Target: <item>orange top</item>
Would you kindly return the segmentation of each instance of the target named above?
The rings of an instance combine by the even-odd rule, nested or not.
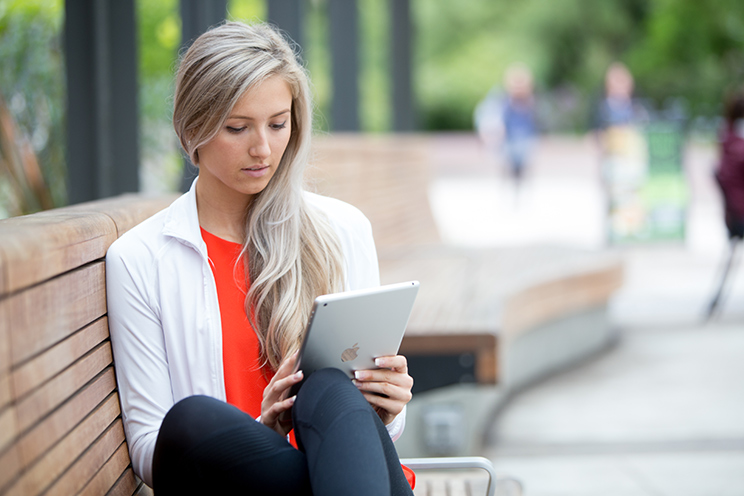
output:
[[[244,309],[247,287],[245,277],[243,259],[238,259],[243,245],[225,240],[201,229],[202,236],[206,244],[216,284],[221,318],[224,378],[227,402],[256,418],[261,415],[261,404],[264,390],[273,374],[267,367],[265,374],[260,365],[260,348],[257,336],[250,325]]]

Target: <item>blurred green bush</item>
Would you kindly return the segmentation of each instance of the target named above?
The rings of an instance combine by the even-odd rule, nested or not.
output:
[[[63,0],[0,0],[0,92],[7,105],[16,128],[18,148],[25,148],[24,141],[29,143],[38,160],[54,206],[66,204],[64,133],[65,81],[61,34],[63,11]],[[8,179],[9,171],[0,172],[0,218],[21,213],[29,213],[43,207],[41,202],[22,200],[24,193]],[[5,149],[2,154],[12,162],[13,150]]]
[[[415,63],[416,87],[421,126],[427,130],[472,128],[472,110],[492,86],[500,84],[506,67],[515,62],[524,62],[534,71],[547,129],[558,132],[586,130],[592,105],[601,94],[604,72],[611,62],[618,60],[626,63],[635,77],[637,93],[659,111],[674,109],[685,113],[691,119],[696,116],[710,117],[719,115],[723,93],[732,86],[744,83],[744,3],[739,0],[704,2],[697,0],[521,0],[517,2],[505,0],[412,0],[416,33]]]

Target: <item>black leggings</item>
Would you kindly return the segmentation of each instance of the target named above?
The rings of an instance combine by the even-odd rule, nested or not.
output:
[[[285,438],[235,407],[207,396],[192,396],[175,404],[164,418],[157,440],[153,460],[154,489],[157,496],[198,494],[307,495],[412,495],[390,436],[378,416],[350,380],[338,369],[325,369],[313,373],[302,386],[292,409],[293,424],[299,450],[291,446]]]

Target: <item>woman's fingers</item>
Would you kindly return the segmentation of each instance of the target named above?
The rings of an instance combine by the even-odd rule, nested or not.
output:
[[[395,356],[387,356],[379,357],[375,359],[375,365],[382,369],[390,369],[397,372],[406,373],[406,375],[408,371],[407,366],[407,361],[406,357],[401,355]]]
[[[267,420],[276,421],[280,414],[290,409],[293,405],[296,399],[296,395],[286,399],[282,401],[278,402],[272,404],[267,411],[265,415],[262,415],[262,421],[264,418],[264,416],[268,417]]]
[[[411,387],[401,386],[388,382],[380,382],[358,381],[354,380],[354,384],[363,392],[368,392],[398,401],[406,403],[412,399]]]
[[[291,428],[291,418],[286,414],[292,407],[296,397],[285,398],[289,390],[294,384],[298,383],[303,379],[303,375],[302,371],[293,372],[298,354],[294,354],[282,363],[264,391],[261,409],[261,423],[270,427],[284,436]]]
[[[381,396],[368,392],[362,391],[363,396],[367,399],[368,403],[370,403],[380,415],[383,422],[386,425],[392,421],[403,409],[406,403]]]
[[[294,353],[294,354],[284,360],[277,370],[275,374],[273,379],[280,380],[286,377],[291,376],[295,368],[297,360],[298,353]]]
[[[297,358],[297,352],[284,361],[277,370],[264,392],[264,401],[270,399],[272,403],[278,401],[287,390],[293,385],[302,380],[302,370],[292,373],[295,367]]]
[[[386,425],[392,421],[412,398],[411,390],[413,385],[413,379],[407,374],[407,360],[402,356],[388,356],[377,358],[375,362],[378,367],[385,367],[378,369],[356,371],[354,383],[360,390],[368,401],[375,409]]]
[[[301,382],[303,378],[303,371],[299,371],[289,376],[275,381],[274,389],[278,392],[280,397],[287,391],[295,384]]]

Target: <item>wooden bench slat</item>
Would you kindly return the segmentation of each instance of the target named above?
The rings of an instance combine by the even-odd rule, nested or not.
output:
[[[4,408],[9,405],[12,399],[11,382],[11,377],[10,373],[0,372],[0,411]]]
[[[15,397],[19,399],[69,366],[96,346],[108,338],[108,322],[107,317],[102,317],[82,329],[51,348],[15,369],[12,374]]]
[[[116,484],[119,479],[131,464],[126,443],[122,443],[111,457],[107,460],[105,465],[101,469],[79,494],[79,496],[98,496],[108,493]]]
[[[4,266],[6,283],[2,294],[10,294],[74,269],[104,256],[106,251],[117,235],[116,226],[110,217],[104,214],[90,211],[73,211],[69,209],[57,209],[28,216],[16,217],[0,221],[0,227],[3,231],[3,236],[0,240],[0,264]]]
[[[26,216],[0,220],[0,227],[4,234],[0,241],[0,295],[12,293],[49,279],[103,257],[111,243],[119,236],[143,220],[169,205],[177,196],[173,195],[145,198],[141,195],[123,195],[114,198],[85,203]]]
[[[0,410],[12,400],[12,394],[10,384],[10,373],[11,369],[10,350],[10,317],[7,308],[2,305],[2,297],[0,297]]]
[[[36,463],[22,474],[20,478],[9,490],[12,495],[17,489],[22,489],[22,494],[38,495],[67,470],[67,469],[87,447],[105,431],[120,414],[118,395],[114,393],[88,417],[49,451]]]
[[[66,435],[110,395],[116,388],[114,369],[110,367],[91,383],[79,392],[50,415],[35,426],[17,442],[20,452],[22,467],[30,466],[51,447]]]
[[[10,292],[9,290],[7,268],[10,262],[6,259],[2,250],[0,250],[0,298],[6,295]],[[0,328],[2,328],[2,322],[0,322]]]
[[[68,211],[91,214],[103,214],[112,220],[118,237],[144,220],[170,205],[181,194],[172,194],[148,196],[141,194],[124,194],[115,197],[78,204],[64,209]]]
[[[88,494],[98,496],[106,493],[112,486],[130,463],[121,420],[117,419],[74,463],[45,493],[45,496],[66,496],[74,494]]]
[[[5,451],[0,453],[0,494],[5,494],[4,489],[10,482],[16,478],[21,471],[21,461],[19,451],[17,445],[12,445]]]
[[[106,494],[106,496],[132,496],[137,489],[139,483],[132,469],[128,468],[111,489]]]
[[[604,304],[612,293],[619,288],[622,282],[622,267],[618,264],[604,268],[582,272],[557,280],[539,284],[517,293],[506,301],[504,313],[504,328],[508,330],[511,337],[542,322],[549,320],[563,314],[570,314],[581,309],[590,308]]]
[[[105,288],[105,263],[101,261],[90,264],[51,280],[42,285],[30,288],[0,301],[0,313],[8,311],[13,327],[10,341],[11,349],[11,365],[15,367],[99,318],[106,313]]]
[[[18,402],[17,407],[20,432],[24,431],[69,398],[85,384],[94,378],[107,367],[112,364],[112,354],[109,342],[104,342],[63,372]]]
[[[0,452],[6,449],[17,435],[19,431],[18,427],[16,411],[14,406],[12,404],[0,411]]]

